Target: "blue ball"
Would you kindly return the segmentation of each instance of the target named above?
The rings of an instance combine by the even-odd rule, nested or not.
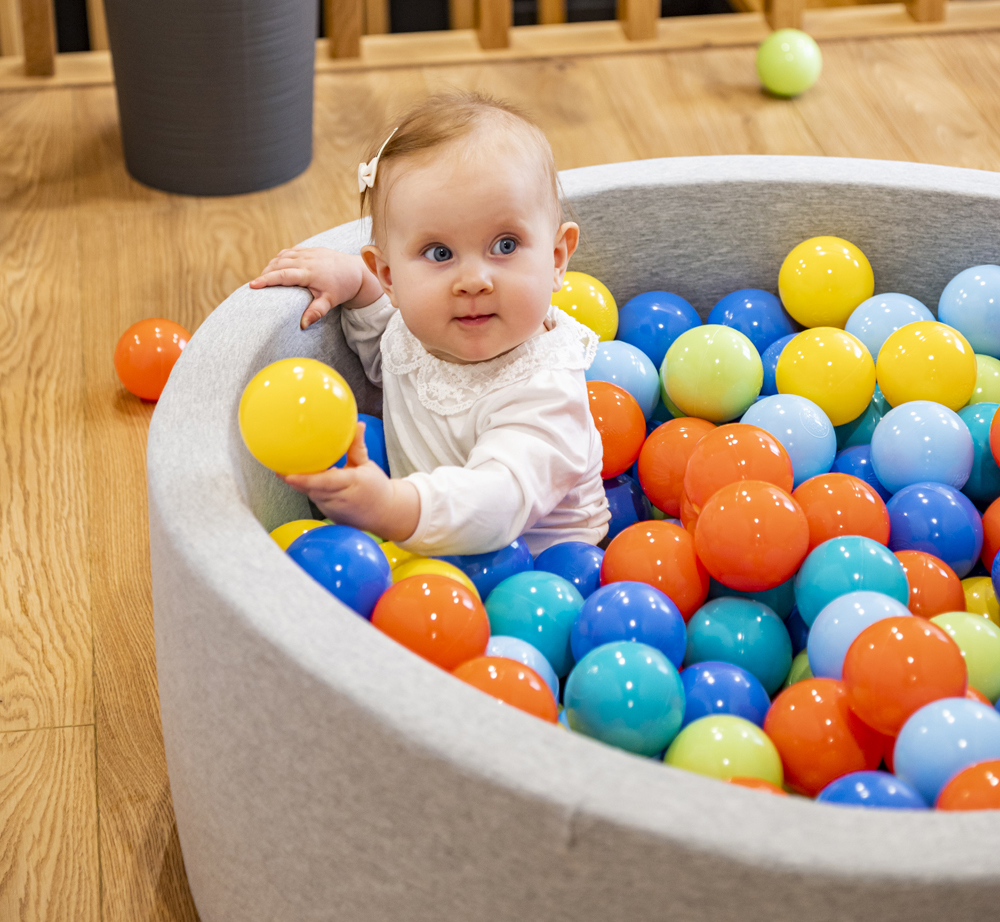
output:
[[[388,462],[384,431],[384,425],[382,420],[369,414],[359,413],[358,420],[366,424],[364,439],[369,459],[378,464],[387,475],[391,476]],[[344,468],[347,458],[346,454],[333,465],[338,468]]]
[[[620,641],[594,648],[575,666],[566,683],[564,699],[569,725],[574,730],[639,755],[653,756],[665,749],[678,733],[683,719],[685,704],[683,685],[675,667],[662,652],[646,644]]]
[[[656,426],[669,421],[674,418],[673,415],[663,402],[661,397],[655,407],[651,418],[647,422],[647,437]]]
[[[982,265],[969,268],[957,274],[946,286],[940,297],[938,307],[938,319],[960,331],[970,343],[974,352],[1000,358],[1000,265]]]
[[[777,395],[776,374],[776,367],[781,354],[785,347],[798,334],[792,333],[777,340],[767,347],[761,355],[763,370],[763,381],[759,398],[769,396]]]
[[[643,582],[619,581],[604,586],[592,594],[584,603],[573,625],[570,639],[574,660],[579,661],[594,648],[619,640],[644,643],[661,651],[678,669],[683,661],[687,639],[684,619],[674,602],[660,590]]]
[[[638,522],[650,519],[652,515],[651,505],[637,481],[626,473],[604,481],[604,487],[611,515],[608,525],[607,541],[610,541],[626,528]]]
[[[877,359],[880,350],[886,339],[898,329],[907,324],[922,320],[935,320],[933,314],[922,302],[905,294],[895,293],[876,294],[860,304],[852,313],[846,323],[845,330],[859,339],[867,348],[873,359]]]
[[[1000,494],[1000,470],[990,448],[989,435],[993,417],[1000,408],[1000,404],[985,402],[969,405],[959,410],[958,414],[969,429],[973,441],[974,457],[970,476],[961,490],[978,506],[989,506]]]
[[[716,303],[706,320],[706,324],[720,324],[737,330],[749,338],[760,355],[776,341],[784,337],[795,334],[795,327],[790,317],[785,311],[778,297],[768,291],[757,289],[741,289],[725,296]]]
[[[660,399],[660,382],[657,367],[639,347],[620,340],[599,342],[594,360],[585,373],[586,380],[610,382],[624,389],[636,400],[646,419],[650,419]]]
[[[687,625],[687,649],[684,661],[685,665],[708,661],[720,661],[739,666],[754,675],[770,696],[779,689],[790,669],[792,657],[791,642],[783,623],[771,609],[761,603],[743,599],[721,598],[707,603],[694,613]]]
[[[771,609],[779,618],[786,619],[794,607],[795,602],[794,591],[794,576],[785,582],[774,588],[757,592],[739,591],[726,586],[711,578],[708,599],[711,600],[724,597],[731,597],[748,599],[762,603]]]
[[[765,430],[774,436],[786,449],[792,462],[795,487],[812,477],[829,471],[836,456],[837,446],[836,434],[830,420],[820,407],[806,398],[796,395],[782,394],[764,398],[751,405],[741,419],[742,423],[753,425]]]
[[[808,637],[810,630],[799,614],[797,606],[793,608],[785,622],[785,626],[788,633],[792,646],[793,657],[798,655],[801,651],[807,648],[808,641]]]
[[[542,653],[530,643],[520,638],[506,635],[494,635],[490,637],[484,656],[501,657],[518,661],[535,671],[548,686],[555,700],[559,701],[559,680],[551,665]]]
[[[1000,553],[998,553],[994,559],[991,570],[991,579],[996,595],[1000,598]]]
[[[803,621],[811,627],[824,607],[840,596],[860,590],[882,593],[908,606],[910,591],[903,564],[882,544],[864,536],[839,536],[819,544],[806,558],[795,579],[796,604]]]
[[[589,597],[600,585],[600,570],[604,554],[604,550],[585,542],[571,541],[554,545],[539,554],[534,563],[534,570],[553,573],[567,580],[575,586],[583,598]]]
[[[288,555],[312,577],[344,604],[366,619],[370,619],[373,608],[381,595],[392,583],[391,571],[386,557],[374,540],[359,529],[343,525],[328,525],[313,529],[299,536],[287,549]]]
[[[651,291],[636,296],[623,305],[619,312],[619,323],[616,338],[637,347],[645,353],[658,370],[661,366],[667,351],[677,337],[687,330],[702,324],[700,317],[688,301],[678,295],[661,291]]]
[[[481,598],[485,600],[495,587],[504,580],[517,573],[534,569],[532,556],[525,542],[519,538],[507,546],[496,551],[480,554],[443,556],[439,558],[456,566],[471,579]]]
[[[949,780],[962,770],[981,761],[1000,759],[1000,714],[993,708],[967,698],[944,698],[927,704],[909,717],[899,732],[893,753],[893,767],[896,775],[916,789],[927,804],[933,806],[941,790]]]
[[[883,771],[856,771],[840,777],[828,784],[816,797],[816,801],[835,804],[872,808],[897,809],[928,809],[926,804],[918,791],[909,784],[896,776]]]
[[[957,489],[938,483],[926,482],[907,486],[894,495],[887,504],[890,520],[890,539],[889,546],[892,551],[917,550],[932,554],[947,563],[962,580],[972,569],[980,555],[984,536],[981,517],[969,499]]]
[[[961,489],[970,475],[975,454],[972,437],[966,424],[958,414],[941,404],[931,401],[915,400],[904,403],[888,412],[877,425],[871,439],[871,463],[878,480],[893,494],[914,483],[930,481],[946,484]]]
[[[718,712],[742,717],[761,727],[770,705],[770,700],[764,688],[755,676],[738,666],[729,663],[708,661],[690,665],[679,674],[684,687],[686,703],[682,728],[695,720]]]
[[[857,477],[866,483],[877,492],[884,502],[888,501],[892,495],[878,479],[871,464],[871,457],[870,444],[848,447],[838,453],[831,468],[833,472],[844,473]]]
[[[573,585],[563,578],[551,573],[540,571],[525,571],[511,576],[498,585],[485,600],[485,607],[489,618],[491,633],[516,637],[529,642],[539,650],[552,666],[558,676],[565,676],[573,667],[573,657],[570,645],[570,631],[585,601]]]
[[[862,445],[869,445],[876,427],[889,407],[876,386],[876,392],[868,406],[863,413],[854,420],[836,427],[837,445],[838,450],[842,451],[847,448]]]
[[[814,676],[841,680],[844,659],[849,647],[861,632],[878,621],[891,617],[911,616],[908,607],[897,600],[881,593],[866,591],[855,591],[835,598],[820,611],[808,634],[807,648],[810,668]]]

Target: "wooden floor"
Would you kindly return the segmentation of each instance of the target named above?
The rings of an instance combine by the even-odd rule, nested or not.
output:
[[[145,435],[153,406],[129,397],[117,384],[110,359],[117,338],[130,323],[148,316],[167,316],[194,330],[217,303],[258,271],[277,249],[356,216],[355,173],[361,147],[393,111],[431,89],[477,87],[514,100],[532,110],[551,139],[560,168],[639,158],[702,154],[804,154],[910,160],[1000,170],[1000,32],[976,35],[825,44],[825,71],[818,87],[792,103],[762,96],[755,81],[752,48],[321,75],[317,81],[315,161],[302,177],[274,191],[236,198],[203,200],[161,194],[138,185],[124,171],[112,88],[105,87],[0,93],[0,740],[0,921],[135,922],[196,919],[183,870],[162,749],[154,660],[144,472]]]

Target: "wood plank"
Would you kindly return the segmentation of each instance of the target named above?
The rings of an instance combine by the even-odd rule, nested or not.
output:
[[[906,0],[907,11],[916,22],[940,22],[946,18],[946,0]]]
[[[365,0],[365,34],[385,34],[390,32],[390,7],[389,0]]]
[[[927,40],[927,46],[947,74],[948,82],[958,85],[988,125],[1000,127],[1000,33],[983,33],[978,35],[960,36],[940,36]]]
[[[56,47],[54,13],[51,0],[21,0],[21,15],[25,73],[30,76],[45,76],[54,74]]]
[[[631,41],[642,41],[651,40],[657,37],[657,26],[661,5],[659,0],[618,0],[617,9],[617,17],[621,22],[624,35]]]
[[[0,733],[0,918],[8,922],[98,922],[100,915],[100,880],[97,843],[98,821],[95,785],[94,727],[84,726]]]
[[[93,722],[92,643],[89,607],[89,567],[86,548],[86,494],[83,371],[79,348],[81,326],[75,222],[68,212],[73,203],[72,138],[66,127],[72,118],[70,90],[40,95],[8,94],[0,96],[0,279],[0,381],[0,459],[0,543],[4,560],[0,575],[0,731]]]
[[[107,50],[109,47],[106,18],[104,4],[104,0],[86,0],[87,19],[90,44],[90,50],[95,51]]]
[[[557,24],[566,22],[566,0],[537,0],[537,22],[540,24]]]
[[[19,0],[0,0],[0,56],[23,56],[23,39],[20,14],[20,7]]]
[[[453,30],[470,30],[476,28],[476,0],[449,0],[449,27]]]
[[[805,0],[765,0],[764,7],[765,16],[770,27],[775,30],[787,28],[802,29],[802,18],[806,5]]]
[[[329,53],[332,58],[357,58],[360,54],[360,43],[363,30],[364,0],[324,0],[325,20]]]
[[[478,37],[480,47],[485,50],[502,49],[507,48],[510,42],[509,35],[513,20],[513,11],[512,0],[479,0],[479,14]]]

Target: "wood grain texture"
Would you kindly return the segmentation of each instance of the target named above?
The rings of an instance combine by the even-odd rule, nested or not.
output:
[[[51,0],[21,0],[21,19],[25,74],[32,76],[46,76],[54,73],[56,46],[54,12]]]
[[[0,919],[7,922],[96,922],[100,919],[97,817],[94,760],[94,731],[92,726],[0,733]]]
[[[20,0],[0,0],[0,56],[19,56],[23,54],[23,39],[20,14]]]

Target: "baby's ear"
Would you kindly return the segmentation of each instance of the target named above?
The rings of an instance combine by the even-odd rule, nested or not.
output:
[[[380,248],[374,245],[365,245],[361,250],[361,256],[367,268],[378,280],[384,291],[395,304],[393,298],[391,270]]]
[[[556,234],[554,250],[554,266],[555,270],[554,277],[553,291],[559,291],[571,257],[577,248],[579,241],[579,226],[573,222],[565,222],[559,228]]]

